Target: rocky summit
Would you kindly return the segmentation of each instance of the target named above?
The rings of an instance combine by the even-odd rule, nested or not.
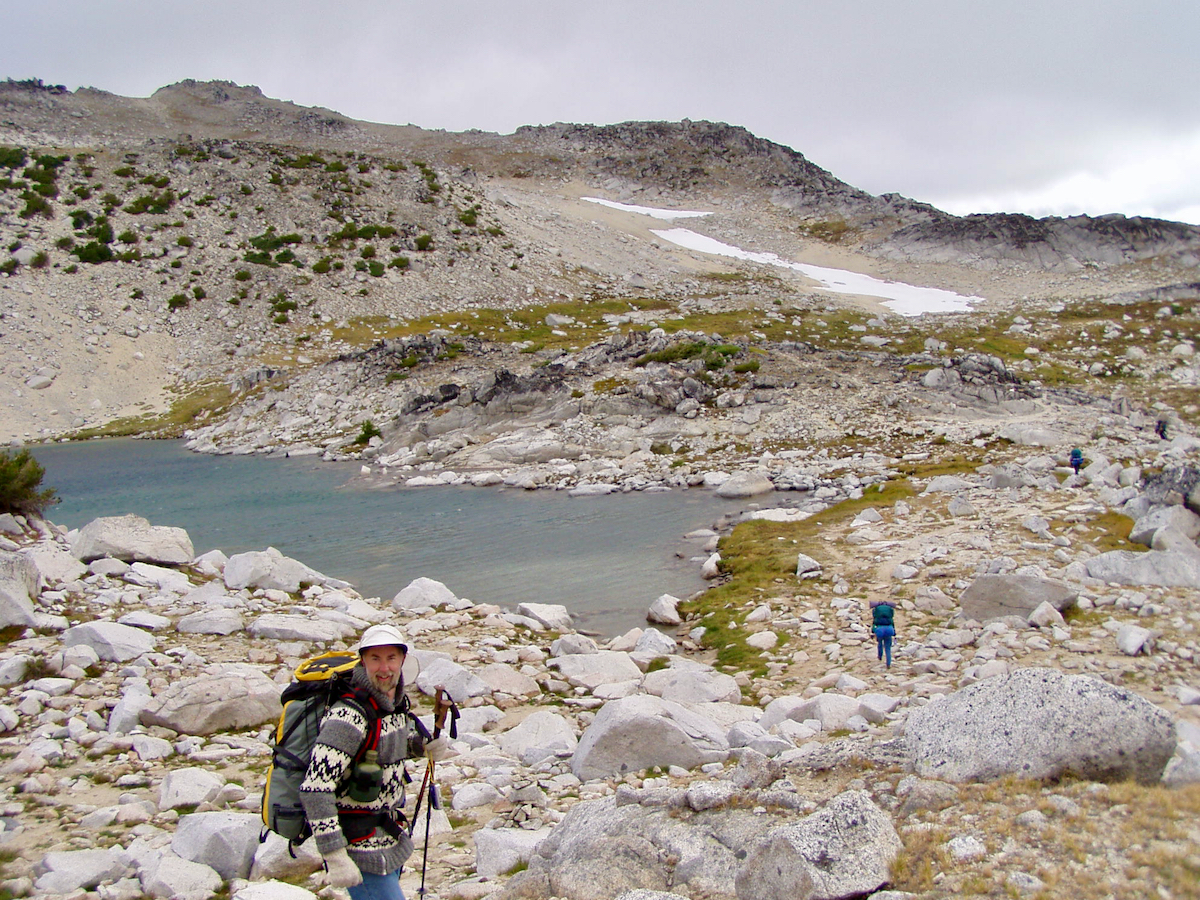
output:
[[[444,686],[461,708],[454,758],[436,767],[444,806],[414,823],[418,854],[402,876],[407,896],[419,890],[428,839],[427,896],[471,900],[625,900],[902,897],[1195,897],[1200,878],[1200,438],[1196,438],[1200,228],[1125,217],[950,216],[916,200],[858,191],[793,151],[722,123],[552,124],[501,135],[362,123],[225,82],[181,82],[141,100],[31,81],[0,83],[0,437],[15,443],[120,434],[183,438],[193,451],[352,459],[378,489],[444,484],[589,495],[648,490],[710,491],[746,506],[692,536],[709,589],[690,598],[658,597],[641,628],[619,635],[578,634],[567,611],[533,594],[512,610],[420,577],[390,597],[370,597],[272,549],[196,555],[186,530],[133,515],[101,518],[71,533],[39,516],[0,515],[0,893],[53,898],[335,898],[312,847],[261,836],[260,802],[282,690],[304,658],[350,646],[369,623],[395,623],[413,647],[408,689],[421,713]],[[870,607],[885,600],[897,611],[892,666],[878,658]]]

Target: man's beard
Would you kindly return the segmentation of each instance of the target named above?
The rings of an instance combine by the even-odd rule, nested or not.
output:
[[[391,675],[377,675],[372,680],[373,685],[382,692],[391,694],[397,686],[399,676],[396,674]]]

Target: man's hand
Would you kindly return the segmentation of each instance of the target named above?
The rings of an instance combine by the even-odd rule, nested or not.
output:
[[[450,746],[448,739],[445,737],[438,737],[425,744],[425,756],[436,763],[458,755]]]
[[[362,874],[359,868],[350,858],[345,848],[340,848],[325,856],[328,885],[339,888],[348,888],[362,883]]]

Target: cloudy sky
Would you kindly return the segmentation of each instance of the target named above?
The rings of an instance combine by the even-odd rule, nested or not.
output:
[[[270,96],[374,121],[454,130],[477,129],[507,133],[524,124],[683,119],[725,121],[795,149],[843,180],[873,193],[898,192],[957,213],[1005,210],[1039,215],[1122,212],[1200,223],[1200,2],[1193,0],[792,0],[351,0],[338,4],[308,0],[44,0],[38,3],[1,0],[0,76],[142,96],[187,77],[258,85]]]

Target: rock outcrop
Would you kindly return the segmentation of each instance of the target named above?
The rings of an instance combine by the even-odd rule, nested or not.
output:
[[[1070,775],[1100,780],[1135,778],[1144,782],[1158,781],[1177,743],[1171,718],[1133,693],[1094,678],[1066,675],[1051,669],[1027,668],[968,687],[909,714],[905,736],[915,771],[920,775],[954,781],[997,778],[1007,775],[1046,779]]]

